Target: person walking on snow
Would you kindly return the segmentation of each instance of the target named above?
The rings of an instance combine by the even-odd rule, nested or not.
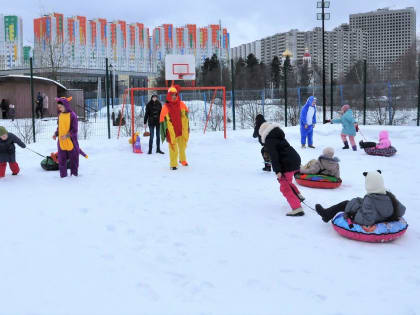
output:
[[[289,204],[292,210],[285,215],[289,216],[303,216],[304,212],[301,206],[301,203],[304,199],[297,187],[293,183],[294,174],[300,170],[301,158],[294,148],[291,146],[285,138],[285,134],[278,124],[264,122],[260,125],[255,125],[261,138],[261,142],[264,144],[264,148],[269,154],[274,172],[276,173],[277,179],[280,184],[280,190]]]
[[[152,154],[153,142],[156,129],[156,143],[157,149],[156,153],[165,154],[160,149],[160,129],[159,122],[162,106],[158,99],[157,95],[152,95],[151,100],[147,103],[146,108],[144,119],[144,124],[146,128],[148,122],[150,132],[149,145],[149,149],[148,154]]]
[[[1,108],[2,115],[2,119],[6,119],[8,118],[9,104],[7,100],[6,99],[2,99],[0,106]]]
[[[43,119],[43,95],[42,97],[41,92],[38,92],[37,98],[36,101],[37,106],[36,107],[36,118],[40,118]]]
[[[261,154],[263,158],[264,162],[264,167],[262,170],[267,172],[271,172],[271,160],[269,155],[267,151],[265,150],[264,145],[261,140],[261,136],[259,134],[259,129],[262,124],[266,121],[263,115],[262,114],[258,114],[255,119],[255,125],[254,129],[253,138],[258,138],[259,143],[262,145]]]
[[[331,122],[331,124],[340,123],[342,124],[343,128],[341,133],[341,137],[344,144],[344,147],[341,149],[349,149],[349,144],[347,140],[347,136],[349,137],[350,143],[352,147],[353,151],[357,151],[357,147],[355,142],[355,138],[357,130],[357,124],[353,116],[352,110],[351,110],[349,105],[343,105],[340,112],[342,116],[341,118],[333,119],[332,121],[326,120],[326,122]]]
[[[15,149],[15,144],[18,144],[22,148],[26,148],[26,146],[17,136],[12,133],[8,133],[8,131],[2,126],[0,126],[0,178],[4,177],[6,169],[7,163],[9,163],[9,166],[12,171],[12,175],[17,175],[20,170],[18,163],[16,162]]]
[[[316,102],[317,100],[314,96],[310,96],[307,100],[306,104],[303,107],[300,116],[300,124],[301,140],[302,148],[305,148],[306,144],[306,138],[308,141],[308,148],[315,148],[313,145],[313,129],[316,123]]]
[[[179,96],[180,88],[178,85],[169,87],[166,100],[160,115],[160,130],[162,142],[166,140],[168,142],[170,157],[170,170],[177,170],[179,160],[183,166],[188,166],[186,155],[186,149],[189,138],[189,129],[188,108],[185,103],[181,101]]]
[[[57,130],[53,136],[54,141],[58,138],[57,144],[60,175],[62,178],[67,176],[67,160],[70,160],[71,175],[78,176],[79,156],[80,150],[77,137],[78,133],[78,119],[76,114],[70,106],[71,97],[68,98],[62,97],[60,98],[56,98],[58,111],[58,126]]]

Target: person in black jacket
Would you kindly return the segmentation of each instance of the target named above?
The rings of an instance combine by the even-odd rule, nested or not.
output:
[[[13,175],[17,175],[20,171],[18,163],[16,162],[15,151],[15,143],[19,145],[20,147],[25,148],[26,146],[16,135],[7,132],[6,128],[0,126],[0,178],[5,177],[6,167],[8,162],[11,169]]]
[[[253,138],[257,138],[258,136],[258,140],[263,147],[262,146],[261,152],[264,162],[264,167],[262,170],[267,172],[271,172],[271,160],[269,155],[267,151],[265,150],[264,145],[261,140],[261,137],[258,132],[259,132],[259,127],[260,127],[262,123],[266,122],[266,121],[263,115],[259,114],[256,117],[255,122],[255,126],[253,136]]]
[[[2,119],[6,119],[8,118],[9,104],[7,100],[6,99],[2,99],[0,107],[1,107],[2,117]]]
[[[40,91],[38,93],[36,101],[36,118],[40,118],[43,119],[43,98]]]
[[[144,119],[144,124],[146,128],[148,122],[150,132],[149,147],[148,155],[152,153],[153,141],[156,128],[156,137],[157,153],[164,154],[160,149],[160,125],[159,121],[160,115],[162,109],[162,105],[158,99],[157,95],[152,95],[151,100],[147,103],[146,108]]]
[[[268,153],[271,159],[272,167],[277,176],[277,179],[280,184],[280,190],[288,202],[292,209],[292,210],[285,215],[290,216],[301,216],[305,214],[301,206],[301,203],[304,199],[297,187],[293,183],[294,174],[300,170],[301,160],[300,156],[292,146],[288,142],[285,138],[285,135],[279,124],[264,122],[258,127],[258,132],[265,149]]]

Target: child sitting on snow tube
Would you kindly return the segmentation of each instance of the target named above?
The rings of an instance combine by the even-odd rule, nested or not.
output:
[[[366,142],[360,141],[359,144],[360,148],[364,149],[367,154],[371,155],[386,156],[390,156],[394,155],[397,151],[391,144],[391,142],[389,138],[389,135],[387,131],[384,130],[379,133],[379,143],[371,142]]]
[[[316,211],[322,218],[323,222],[329,222],[336,215],[341,212],[344,212],[344,215],[355,223],[362,226],[371,226],[377,223],[389,221],[396,221],[404,215],[406,210],[405,206],[400,203],[394,195],[385,189],[384,182],[381,171],[368,172],[364,172],[365,180],[365,186],[367,193],[363,198],[354,198],[349,201],[345,201],[325,209],[319,204],[316,205]]]
[[[332,176],[340,179],[340,173],[339,162],[340,160],[336,157],[334,157],[334,149],[330,147],[326,147],[323,151],[323,155],[320,156],[316,159],[311,160],[305,165],[300,168],[300,174],[315,174]]]

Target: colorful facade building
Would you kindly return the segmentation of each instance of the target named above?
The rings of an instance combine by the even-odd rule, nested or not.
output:
[[[198,27],[194,24],[190,24],[180,27],[175,27],[171,24],[164,24],[164,25],[154,28],[152,36],[152,49],[154,57],[158,65],[164,62],[166,54],[190,54],[195,56],[197,67],[203,63],[205,58],[209,58],[215,53],[223,63],[227,63],[229,58],[230,44],[229,34],[226,28],[222,28],[219,24],[210,25],[205,27]]]
[[[51,67],[51,60],[55,60],[55,64],[60,67],[94,69],[105,69],[105,58],[108,58],[114,69],[121,71],[143,72],[147,73],[156,72],[164,60],[166,54],[195,54],[198,66],[205,58],[217,54],[221,60],[227,60],[229,51],[229,35],[226,29],[220,30],[220,25],[212,25],[200,28],[193,24],[175,28],[172,24],[165,24],[151,30],[142,23],[128,23],[122,20],[110,21],[101,18],[90,20],[82,16],[66,17],[58,13],[53,13],[34,20],[34,34],[35,38],[34,59],[37,67]]]
[[[23,67],[24,60],[23,47],[23,27],[22,20],[20,17],[13,15],[4,15],[0,14],[0,70],[6,70],[15,68],[19,68]]]

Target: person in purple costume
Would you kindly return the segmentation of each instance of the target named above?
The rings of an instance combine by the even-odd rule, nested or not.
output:
[[[54,140],[58,139],[57,143],[58,151],[58,157],[60,176],[62,178],[67,176],[67,160],[70,160],[70,165],[71,175],[78,176],[79,156],[80,149],[78,142],[78,119],[76,114],[72,109],[70,105],[71,98],[60,97],[62,98],[56,98],[58,112],[58,127],[53,136]]]

